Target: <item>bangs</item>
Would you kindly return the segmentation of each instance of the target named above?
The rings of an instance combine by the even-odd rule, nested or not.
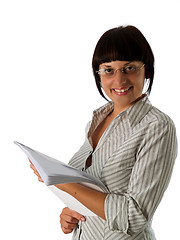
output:
[[[132,36],[135,35],[126,31],[122,31],[125,29],[114,29],[114,31],[109,31],[105,32],[106,36],[104,39],[104,34],[99,41],[95,50],[94,59],[94,67],[98,70],[100,64],[107,62],[116,61],[116,60],[123,61],[143,61],[144,63],[145,58],[143,49],[141,42],[138,41],[137,36]],[[123,33],[119,34],[119,30]]]

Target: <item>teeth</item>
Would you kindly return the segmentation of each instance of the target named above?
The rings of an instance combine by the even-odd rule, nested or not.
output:
[[[124,93],[124,92],[129,90],[129,88],[125,89],[120,89],[122,90],[118,89],[115,89],[113,90],[119,93]]]

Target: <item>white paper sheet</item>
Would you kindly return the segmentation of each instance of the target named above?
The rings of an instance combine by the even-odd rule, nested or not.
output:
[[[87,186],[98,191],[107,192],[107,190],[103,183],[98,179],[86,173],[72,167],[62,162],[52,158],[39,152],[32,149],[18,142],[13,142],[19,146],[31,161],[36,168],[44,182],[52,192],[60,198],[69,208],[78,212],[85,216],[97,216],[77,200],[75,198],[54,186],[55,184],[68,183],[79,183]]]

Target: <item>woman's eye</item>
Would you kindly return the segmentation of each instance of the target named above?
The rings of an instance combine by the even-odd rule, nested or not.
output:
[[[136,66],[132,66],[134,65],[130,66],[126,66],[124,69],[124,72],[127,73],[135,72],[136,70]]]
[[[108,74],[113,74],[114,72],[114,70],[110,68],[109,69],[105,69],[105,73]]]

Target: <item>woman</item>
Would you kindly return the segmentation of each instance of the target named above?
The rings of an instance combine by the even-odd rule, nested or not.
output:
[[[133,26],[122,26],[110,30],[103,34],[96,46],[93,58],[92,65],[97,87],[102,96],[111,100],[104,106],[94,111],[92,121],[87,125],[85,143],[70,161],[70,165],[87,172],[100,179],[107,186],[109,193],[101,193],[76,183],[64,184],[55,185],[60,189],[72,195],[97,215],[97,217],[85,217],[78,213],[68,208],[63,209],[60,218],[61,227],[64,233],[69,233],[74,231],[73,239],[90,240],[106,240],[117,239],[130,240],[156,239],[151,228],[151,221],[156,209],[159,204],[168,185],[176,156],[177,148],[176,134],[174,125],[171,119],[165,114],[156,108],[152,106],[148,98],[152,87],[154,74],[154,57],[150,46],[145,38],[139,30]],[[33,165],[31,165],[41,182],[42,180]],[[144,94],[144,90],[145,84],[147,89]]]

